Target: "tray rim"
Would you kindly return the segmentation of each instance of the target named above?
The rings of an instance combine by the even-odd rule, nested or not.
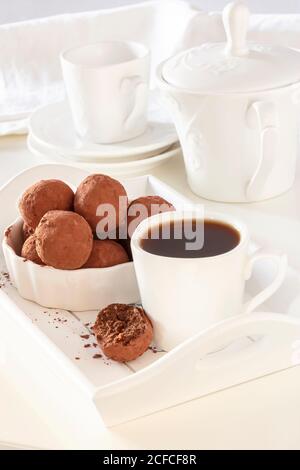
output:
[[[96,388],[96,394],[101,393],[102,396],[107,396],[111,394],[111,388],[113,394],[120,393],[124,390],[128,390],[127,381],[139,382],[137,381],[141,378],[137,376],[146,375],[149,369],[151,369],[150,373],[154,376],[157,368],[162,364],[166,369],[169,364],[173,365],[177,360],[179,358],[185,355],[187,349],[191,349],[197,345],[207,334],[211,334],[220,329],[236,322],[245,323],[256,319],[258,324],[262,321],[273,323],[273,322],[286,325],[297,326],[300,328],[300,319],[281,313],[270,312],[266,311],[256,311],[248,314],[240,314],[218,322],[203,330],[197,333],[166,353],[156,361],[141,369],[130,376],[121,378],[110,383]],[[286,368],[286,369],[300,365],[300,358],[299,360],[299,364],[296,363]],[[115,390],[119,387],[123,390]]]

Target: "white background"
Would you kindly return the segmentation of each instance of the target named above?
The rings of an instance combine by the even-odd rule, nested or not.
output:
[[[5,23],[24,20],[36,17],[41,17],[58,14],[105,8],[111,8],[128,4],[145,2],[143,0],[2,0],[0,11],[0,23]],[[252,12],[263,13],[300,13],[300,0],[247,0]],[[191,0],[190,3],[194,4],[205,10],[220,10],[229,0]]]

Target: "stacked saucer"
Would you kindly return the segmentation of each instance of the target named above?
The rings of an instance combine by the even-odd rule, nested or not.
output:
[[[71,165],[94,171],[117,175],[130,175],[146,173],[155,167],[177,155],[180,151],[177,134],[170,117],[160,104],[158,91],[149,92],[148,121],[146,131],[137,137],[129,140],[112,144],[106,144],[86,143],[79,138],[76,133],[70,108],[68,101],[64,101],[47,105],[35,111],[29,119],[28,149],[40,158]]]

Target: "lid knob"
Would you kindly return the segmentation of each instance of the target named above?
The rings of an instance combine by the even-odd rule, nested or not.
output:
[[[248,53],[248,49],[246,43],[246,38],[248,26],[249,16],[249,9],[242,1],[236,1],[229,4],[224,8],[223,13],[223,22],[227,38],[227,42],[225,51],[228,55],[237,56],[243,56]]]

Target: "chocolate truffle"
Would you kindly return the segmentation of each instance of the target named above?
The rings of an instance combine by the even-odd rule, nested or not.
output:
[[[125,239],[117,239],[117,242],[123,247],[126,252],[129,259],[129,261],[131,261],[133,260],[131,246],[131,240],[127,235],[127,238]]]
[[[120,304],[116,303],[108,306],[99,312],[93,330],[96,336],[99,345],[107,357],[119,362],[125,362],[134,360],[145,352],[151,343],[153,336],[153,328],[151,322],[142,308],[134,305]]]
[[[73,206],[74,193],[70,187],[62,181],[58,180],[50,179],[48,180],[42,180],[28,188],[23,194],[19,203],[19,210],[26,224],[33,229],[36,228],[44,214],[51,210],[72,210]]]
[[[73,212],[56,210],[47,212],[42,218],[35,232],[36,238],[36,245],[37,253],[45,264],[58,269],[71,270],[80,268],[85,264],[91,254],[93,243],[93,235],[90,227],[83,217]]]
[[[116,231],[118,227],[124,223],[126,219],[127,203],[128,203],[126,191],[120,182],[108,176],[100,174],[93,174],[84,179],[79,186],[75,194],[74,205],[74,210],[88,221],[94,233],[97,233],[97,225],[102,220],[107,221],[107,213],[105,208],[102,214],[97,215],[97,210],[101,204],[110,205],[114,208],[113,214],[109,213],[111,223],[102,230],[98,227],[98,232],[101,233]]]
[[[136,199],[131,202],[128,207],[128,214],[127,218],[128,228],[128,234],[130,238],[136,228],[143,220],[152,215],[175,210],[174,206],[163,198],[159,196],[144,196]]]
[[[109,267],[120,264],[125,263],[129,261],[128,256],[125,250],[121,245],[116,242],[112,240],[94,240],[91,254],[88,260],[82,268],[102,268]]]
[[[30,236],[34,234],[35,230],[36,229],[34,229],[24,222],[23,225],[23,240],[26,241]]]
[[[21,256],[27,260],[29,260],[37,264],[42,265],[44,264],[42,260],[40,258],[36,250],[36,239],[35,234],[31,235],[30,235],[24,243],[21,252]]]

